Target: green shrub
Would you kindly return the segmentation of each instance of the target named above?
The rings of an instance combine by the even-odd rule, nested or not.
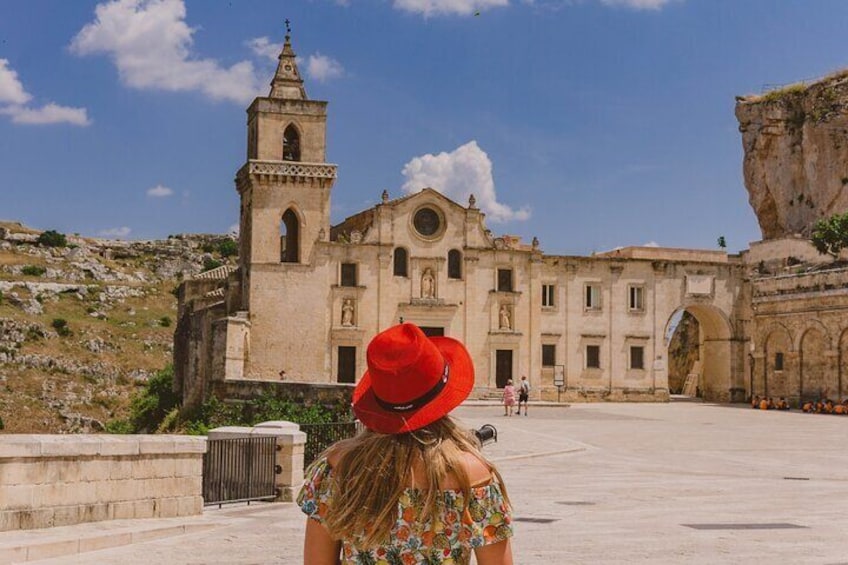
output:
[[[236,241],[231,239],[226,239],[221,241],[218,245],[218,250],[221,256],[225,258],[238,255],[238,245]]]
[[[71,331],[66,320],[62,318],[57,318],[52,321],[52,326],[56,331],[59,335],[65,337],[71,335]]]
[[[222,262],[212,258],[206,258],[204,261],[204,271],[211,270],[221,266]]]
[[[21,271],[23,275],[41,277],[47,270],[43,267],[32,265],[25,265]]]
[[[37,326],[31,326],[27,328],[26,337],[26,341],[38,341],[45,337],[44,332]]]
[[[222,426],[251,426],[264,421],[285,420],[301,424],[314,423],[325,423],[343,421],[353,421],[349,406],[345,402],[334,406],[326,406],[319,404],[307,404],[276,396],[272,393],[266,393],[259,397],[246,402],[232,403],[225,403],[214,397],[210,398],[191,414],[184,414],[183,432],[193,435],[204,435],[211,429]]]
[[[159,322],[162,327],[170,327],[172,323],[172,319],[168,316],[164,316],[160,318]]]
[[[179,422],[180,411],[179,407],[174,407],[171,411],[167,413],[156,429],[156,433],[169,433],[173,432],[177,429]]]
[[[127,419],[119,419],[107,422],[104,427],[107,433],[116,434],[130,434],[134,433],[133,426],[131,422]]]
[[[54,230],[48,230],[41,233],[36,241],[40,246],[47,247],[67,247],[67,240],[65,235]]]
[[[172,391],[173,381],[173,366],[169,365],[150,378],[143,389],[133,397],[130,408],[131,412],[130,420],[134,433],[151,433],[157,429],[163,420],[179,403],[179,397]]]

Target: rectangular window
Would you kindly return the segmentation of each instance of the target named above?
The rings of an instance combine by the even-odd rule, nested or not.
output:
[[[586,345],[586,368],[600,368],[600,346],[596,345]]]
[[[356,347],[352,346],[339,346],[337,352],[337,359],[338,363],[337,368],[337,381],[340,383],[355,383],[356,379]]]
[[[598,285],[590,284],[585,286],[585,309],[590,310],[599,310],[601,306],[600,303],[600,289]]]
[[[774,371],[780,371],[784,370],[784,354],[781,352],[777,352],[775,355],[775,360],[774,365],[775,363]]]
[[[340,285],[350,287],[357,286],[357,265],[354,263],[341,263],[341,280]]]
[[[629,311],[644,311],[644,287],[640,286],[629,286]]]
[[[635,369],[644,370],[644,346],[630,346],[630,368]]]
[[[556,351],[556,346],[552,344],[542,344],[542,366],[550,367],[555,365]]]
[[[548,285],[542,284],[542,307],[552,307],[555,305],[554,301],[555,285]]]
[[[501,292],[513,292],[513,273],[512,269],[497,269],[497,290]]]

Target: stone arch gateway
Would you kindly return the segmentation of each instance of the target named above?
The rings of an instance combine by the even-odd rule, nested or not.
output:
[[[725,400],[730,390],[744,385],[735,382],[738,376],[734,372],[733,358],[735,354],[731,325],[725,313],[716,306],[707,304],[692,304],[679,306],[666,321],[665,341],[666,357],[668,358],[668,348],[675,329],[674,324],[684,311],[690,313],[698,322],[699,333],[697,341],[698,345],[698,355],[693,370],[697,377],[698,396],[708,400]]]

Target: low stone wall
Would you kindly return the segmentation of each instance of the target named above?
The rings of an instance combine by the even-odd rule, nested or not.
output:
[[[186,516],[200,514],[202,510],[202,460],[206,447],[205,438],[188,436],[144,435],[113,436],[109,435],[0,435],[0,531],[40,528],[115,519]]]
[[[559,394],[556,388],[544,387],[541,392],[541,400],[548,401],[559,401],[565,403],[598,402],[604,401],[611,402],[668,402],[670,398],[668,389],[627,389],[614,387],[612,390],[606,389],[593,390],[589,389],[573,388],[564,389]]]

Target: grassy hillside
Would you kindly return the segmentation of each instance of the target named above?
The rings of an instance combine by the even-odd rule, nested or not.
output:
[[[50,433],[100,431],[107,420],[127,417],[130,394],[171,361],[173,329],[176,318],[176,300],[172,292],[182,278],[234,257],[222,258],[221,250],[231,254],[233,245],[225,236],[176,236],[163,241],[125,242],[67,236],[67,246],[53,247],[37,243],[39,232],[14,223],[0,222],[0,413],[6,433]]]

